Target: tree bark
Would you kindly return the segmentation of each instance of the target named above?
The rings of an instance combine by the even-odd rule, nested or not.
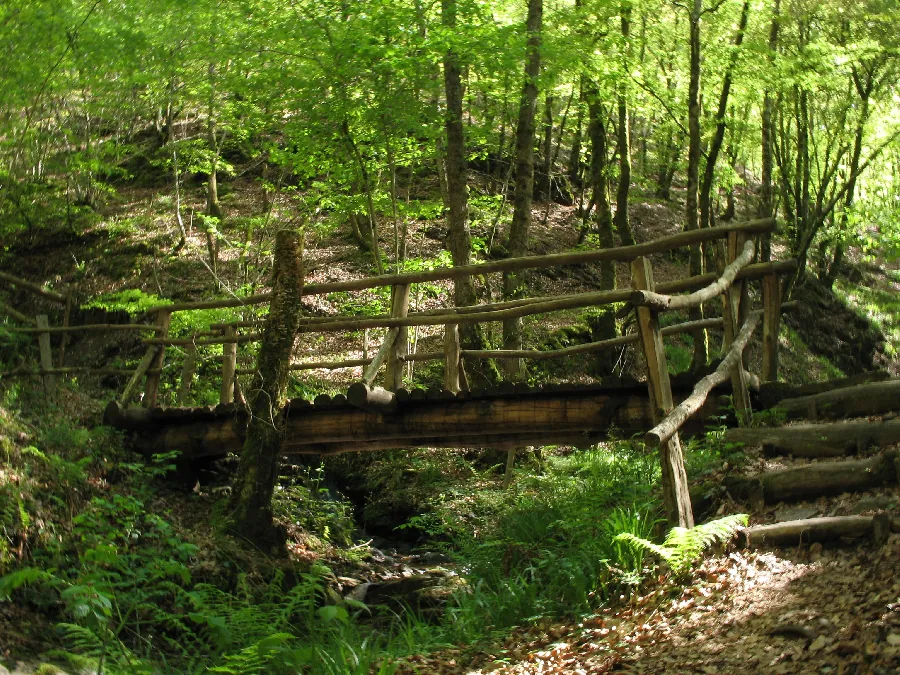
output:
[[[726,130],[726,118],[734,72],[736,66],[738,50],[742,44],[746,29],[750,6],[749,0],[745,0],[742,9],[738,27],[733,42],[733,50],[724,76],[716,113],[716,127],[709,145],[702,183],[699,194],[700,227],[709,227],[710,223],[712,203],[712,190],[714,181],[716,164],[723,144]]]
[[[445,124],[447,139],[446,164],[448,243],[454,267],[471,264],[471,238],[468,221],[467,174],[463,120],[463,87],[458,56],[452,48],[444,54],[444,80],[447,105]],[[471,276],[455,279],[454,298],[456,306],[470,306],[476,303],[475,285]],[[442,0],[442,23],[453,35],[457,25],[457,0]],[[477,349],[485,344],[478,324],[468,324],[461,327],[464,344]]]
[[[526,254],[530,227],[534,180],[534,146],[536,105],[538,93],[537,82],[541,65],[541,38],[543,7],[543,0],[529,0],[526,20],[527,56],[524,85],[520,103],[516,137],[516,168],[513,218],[510,227],[507,250],[510,257],[519,257]],[[511,319],[503,322],[503,343],[505,349],[520,349],[522,345],[521,319]],[[506,273],[503,280],[504,298],[511,299],[522,296],[525,275]],[[524,376],[523,363],[517,360],[510,360],[505,363],[507,376],[514,380]]]
[[[276,234],[272,300],[260,348],[250,407],[250,419],[231,502],[231,527],[237,534],[263,546],[277,545],[281,543],[273,518],[271,501],[278,474],[278,458],[283,442],[284,417],[282,411],[288,383],[291,354],[300,319],[303,273],[301,236],[296,232],[283,230]]]
[[[591,182],[594,202],[597,210],[596,221],[601,248],[606,249],[615,247],[613,220],[606,174],[608,155],[606,121],[598,90],[594,86],[586,93],[589,111],[589,138],[591,145]],[[601,262],[600,289],[605,290],[613,290],[616,286],[615,264],[611,261]]]
[[[774,217],[774,208],[773,169],[774,164],[773,153],[773,131],[775,111],[775,100],[770,90],[766,88],[763,99],[761,137],[761,153],[762,157],[760,201],[758,211],[758,217]],[[775,0],[773,14],[770,27],[768,47],[769,51],[768,57],[770,68],[774,61],[778,40],[780,13],[780,0]],[[761,237],[761,261],[768,262],[771,258],[771,235],[767,233]]]
[[[900,410],[900,380],[886,380],[888,381],[858,385],[812,395],[781,400],[777,406],[791,418],[806,417],[814,420],[820,417],[863,416],[880,414]]]
[[[874,538],[877,544],[882,544],[890,533],[891,526],[890,517],[883,513],[875,516],[864,516],[860,515],[813,518],[774,524],[753,526],[740,531],[741,540],[748,548],[762,548],[776,546],[789,546],[793,548],[801,544],[810,544],[816,542],[826,542],[846,539],[850,540],[870,536]]]
[[[631,180],[631,172],[630,116],[628,107],[625,84],[629,67],[628,56],[630,45],[631,6],[629,2],[624,2],[621,8],[621,32],[623,40],[623,70],[617,98],[618,118],[617,140],[619,164],[619,178],[617,188],[616,201],[615,226],[620,238],[622,245],[634,245],[634,236],[630,225],[628,209],[628,202]]]
[[[702,13],[702,0],[694,0],[689,17],[689,44],[690,50],[689,67],[688,116],[688,129],[689,135],[685,231],[700,229],[699,191],[701,152],[700,105],[700,64],[701,52],[700,29]],[[693,335],[694,348],[691,366],[695,370],[704,367],[708,359],[708,348],[706,331],[699,331]],[[702,249],[699,245],[691,248],[690,252],[689,269],[691,276],[702,275],[704,266]],[[702,309],[698,307],[691,310],[688,317],[693,321],[702,319]]]

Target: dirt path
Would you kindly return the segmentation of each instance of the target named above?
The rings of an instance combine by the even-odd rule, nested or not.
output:
[[[758,553],[737,552],[709,559],[694,575],[695,582],[672,598],[673,585],[664,583],[647,596],[638,596],[632,606],[613,614],[600,615],[577,625],[553,625],[513,635],[493,653],[468,654],[447,652],[405,664],[400,673],[539,674],[635,673],[760,674],[816,673],[892,675],[900,672],[900,535],[892,535],[884,548],[862,547],[846,550],[823,551],[817,546],[798,552]]]

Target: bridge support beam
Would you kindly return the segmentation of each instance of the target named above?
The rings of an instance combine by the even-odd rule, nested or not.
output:
[[[662,338],[656,312],[645,306],[636,306],[638,324],[647,365],[649,394],[654,424],[658,423],[674,408],[674,404]],[[682,448],[677,433],[660,446],[663,496],[670,526],[693,527],[694,523]],[[654,292],[655,286],[649,260],[640,256],[631,262],[633,290]]]

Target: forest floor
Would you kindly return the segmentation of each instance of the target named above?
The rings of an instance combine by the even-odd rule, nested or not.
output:
[[[897,675],[900,671],[900,534],[891,534],[884,546],[843,542],[844,547],[817,544],[759,552],[728,547],[696,567],[687,578],[674,579],[666,574],[648,581],[620,606],[572,621],[542,622],[516,631],[488,647],[472,650],[464,646],[402,661],[398,674],[533,675],[606,673],[728,675],[772,674]],[[899,483],[861,494],[846,494],[771,506],[750,512],[750,524],[765,524],[800,518],[869,514],[885,509],[896,513],[900,507]],[[747,449],[748,459],[739,471],[750,474],[797,464],[797,460],[775,460],[763,457],[758,449]],[[717,516],[749,510],[740,504],[727,500],[720,505]],[[711,480],[724,480],[728,467],[722,468]]]
[[[461,648],[410,659],[398,673],[449,673],[522,675],[610,673],[729,675],[816,673],[895,675],[900,667],[900,588],[900,536],[893,535],[886,546],[876,549],[778,551],[761,553],[734,552],[706,559],[691,575],[692,583],[675,587],[678,594],[673,598],[665,582],[643,595],[636,595],[625,609],[583,618],[576,623],[556,622],[516,631],[492,649],[473,654]]]

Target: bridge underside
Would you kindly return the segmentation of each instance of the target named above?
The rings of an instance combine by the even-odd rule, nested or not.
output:
[[[459,393],[419,390],[398,392],[396,409],[385,414],[352,406],[343,395],[317,398],[314,403],[301,399],[292,400],[284,409],[285,423],[284,454],[332,454],[347,452],[420,447],[513,447],[556,444],[587,445],[613,436],[626,438],[645,432],[654,425],[645,383],[629,382],[616,385],[550,385],[538,387],[512,386]],[[184,459],[219,456],[242,451],[248,415],[243,407],[230,405],[212,408],[124,409],[114,402],[108,406],[104,420],[110,426],[135,431],[135,446],[146,454],[178,450]],[[685,427],[686,433],[701,431],[709,418],[720,413],[717,397],[713,395]],[[690,393],[690,386],[680,387],[673,383],[676,402]]]

